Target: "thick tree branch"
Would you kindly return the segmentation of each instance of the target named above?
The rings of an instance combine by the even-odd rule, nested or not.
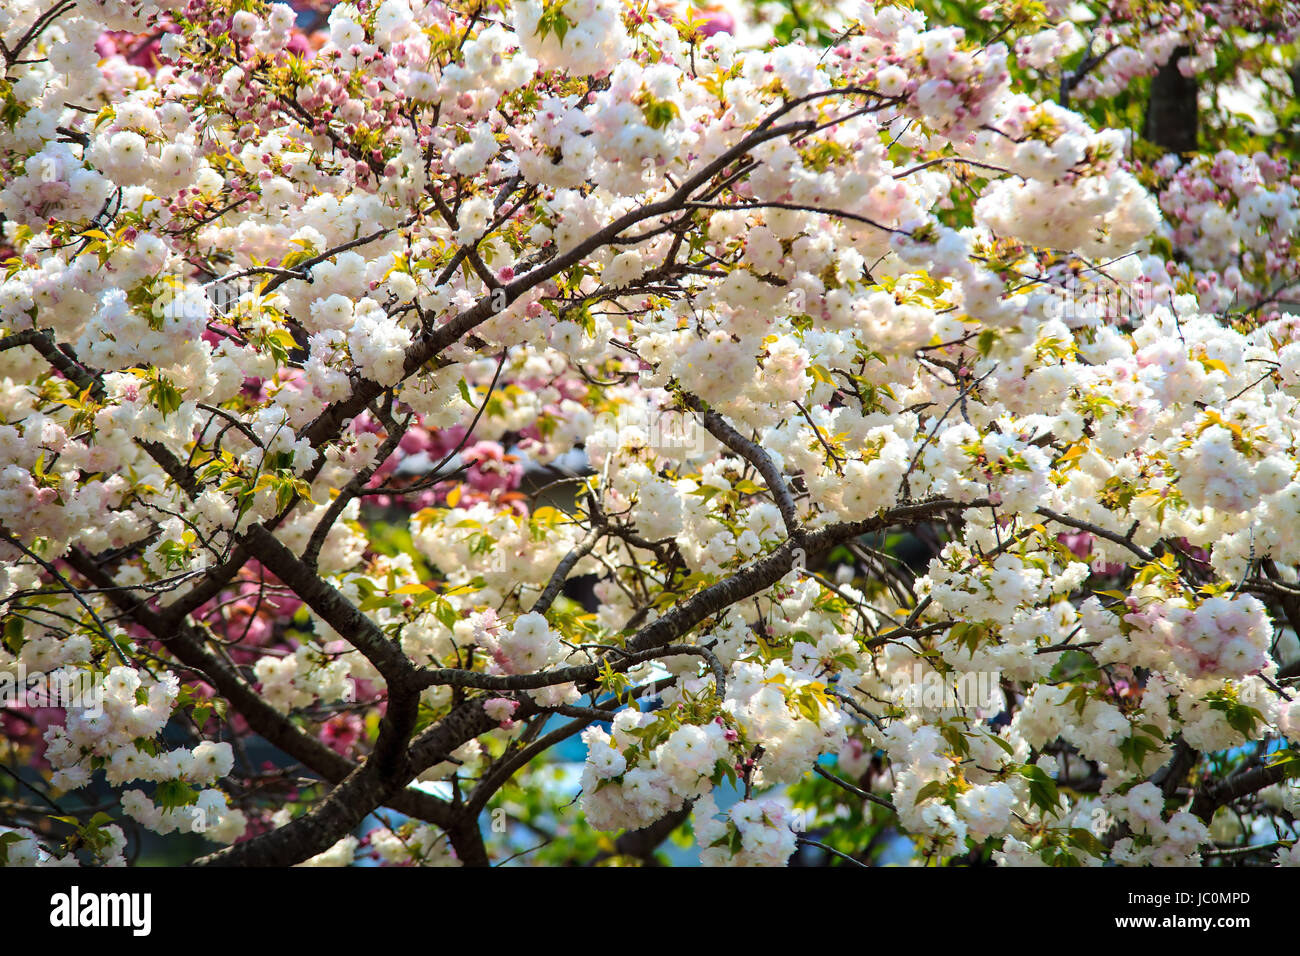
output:
[[[245,543],[251,553],[346,640],[353,644],[375,667],[390,685],[403,685],[414,675],[415,667],[396,642],[390,640],[384,632],[340,593],[316,574],[261,525],[253,525],[245,535]]]
[[[683,401],[693,410],[700,414],[706,429],[721,443],[753,465],[762,476],[780,511],[788,536],[796,536],[799,527],[794,500],[779,469],[769,454],[754,442],[746,438],[727,422],[724,418],[693,394],[683,393]]]
[[[1208,824],[1218,809],[1246,796],[1257,792],[1282,781],[1287,776],[1285,763],[1272,766],[1258,766],[1238,773],[1223,781],[1209,781],[1197,790],[1189,811]]]

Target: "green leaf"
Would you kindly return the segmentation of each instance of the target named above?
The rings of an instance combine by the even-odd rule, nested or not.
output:
[[[8,866],[8,854],[9,850],[12,845],[25,839],[21,834],[13,831],[8,831],[0,834],[0,866]]]
[[[455,624],[460,620],[460,616],[449,602],[444,599],[439,598],[434,607],[434,615],[437,620],[450,630],[454,628]]]
[[[1007,753],[1008,756],[1014,756],[1014,748],[1009,742],[994,734],[987,734],[987,736],[996,744]]]
[[[1046,812],[1059,815],[1061,807],[1061,800],[1056,781],[1040,767],[1033,765],[1024,765],[1017,772],[1030,782],[1030,803]]]
[[[831,374],[824,365],[814,364],[809,367],[808,372],[816,381],[828,384],[835,385],[835,380]]]
[[[165,780],[157,785],[155,796],[155,801],[163,810],[169,810],[197,803],[198,792],[181,780]]]
[[[946,724],[940,727],[941,734],[957,756],[962,757],[969,756],[969,745],[960,729],[950,724]]]
[[[1106,846],[1090,831],[1083,828],[1073,828],[1068,831],[1067,839],[1070,845],[1083,850],[1096,858],[1104,858],[1106,854]]]
[[[914,805],[919,805],[926,800],[938,797],[944,797],[947,793],[948,785],[942,781],[932,781],[921,788],[914,801]]]
[[[163,375],[155,375],[151,380],[148,391],[149,401],[165,415],[169,414],[178,410],[184,400],[183,393]]]
[[[3,635],[3,643],[5,647],[11,654],[18,655],[24,645],[23,630],[24,622],[22,618],[15,616],[11,616],[4,622]]]

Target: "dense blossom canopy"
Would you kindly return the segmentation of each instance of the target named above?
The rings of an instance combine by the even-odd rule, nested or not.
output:
[[[675,829],[689,825],[704,864],[785,865],[802,843],[870,862],[889,836],[909,841],[913,862],[1196,864],[1255,841],[1260,859],[1296,865],[1300,644],[1300,335],[1287,295],[1300,281],[1300,192],[1289,63],[1300,22],[1294,3],[835,3],[792,23],[738,8],[700,11],[599,0],[357,0],[313,12],[252,0],[0,0],[0,203],[5,263],[0,282],[0,675],[79,687],[84,698],[6,707],[9,758],[49,803],[10,812],[0,849],[9,863],[125,862],[129,832],[190,833],[203,863],[486,863],[514,853],[514,820],[551,838],[529,861],[644,858]],[[1169,148],[1160,91],[1183,84],[1201,101],[1200,152]],[[550,748],[582,735],[580,800],[545,769]]]

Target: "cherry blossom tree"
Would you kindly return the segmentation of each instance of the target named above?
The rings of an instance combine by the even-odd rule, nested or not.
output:
[[[694,9],[603,0],[366,0],[300,9],[256,0],[0,0],[0,189],[5,271],[0,287],[0,683],[6,739],[3,859],[10,864],[122,864],[152,832],[203,865],[453,864],[650,862],[671,839],[694,845],[705,865],[870,864],[901,844],[913,863],[1028,865],[1298,863],[1300,615],[1300,329],[1293,315],[1300,195],[1292,69],[1300,12],[1293,3],[845,2]],[[550,758],[569,740],[586,754],[575,775]]]

